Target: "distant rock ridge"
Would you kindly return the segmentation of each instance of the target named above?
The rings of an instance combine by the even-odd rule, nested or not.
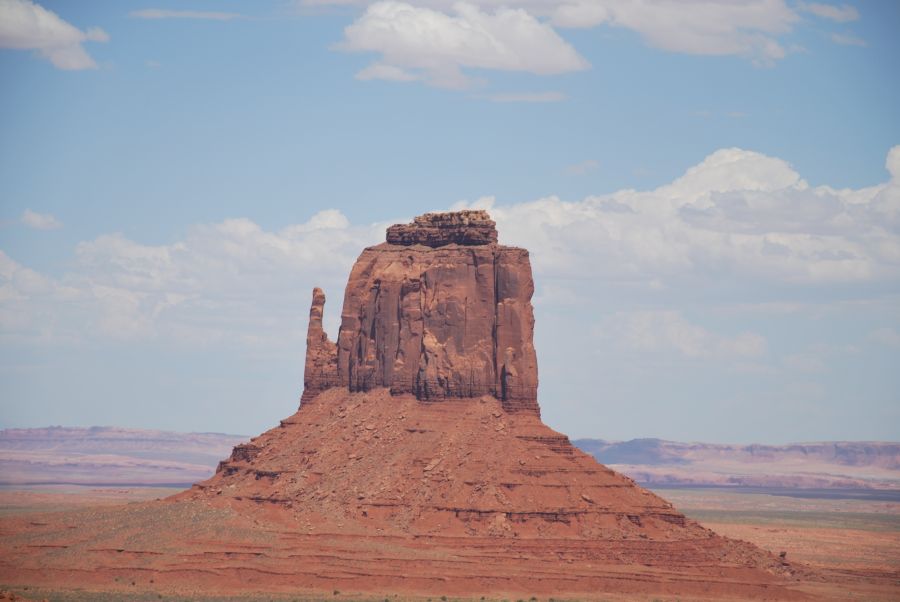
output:
[[[387,242],[364,250],[352,268],[345,294],[338,343],[330,341],[321,326],[325,294],[318,288],[313,291],[302,402],[335,385],[359,392],[383,386],[395,394],[410,393],[422,401],[491,395],[500,400],[506,411],[523,411],[539,414],[537,362],[533,339],[534,318],[531,298],[535,289],[527,250],[499,245],[495,225],[485,210],[422,214],[411,223],[391,226],[387,231]]]

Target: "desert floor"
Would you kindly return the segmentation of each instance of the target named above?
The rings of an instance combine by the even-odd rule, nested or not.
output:
[[[897,493],[861,494],[857,491],[840,492],[830,491],[801,493],[804,497],[796,497],[785,490],[730,490],[718,488],[674,489],[663,488],[655,490],[687,515],[723,535],[751,542],[777,554],[785,551],[789,560],[801,562],[843,581],[872,575],[883,585],[873,588],[870,583],[847,595],[850,600],[883,600],[900,599],[900,497]],[[26,489],[0,488],[0,516],[63,511],[93,506],[113,505],[165,497],[179,490],[172,488],[102,488],[54,485],[30,487]],[[5,587],[0,583],[0,589],[29,600],[91,601],[122,600],[121,594],[43,589],[38,583],[31,587]],[[204,598],[172,596],[135,592],[127,600],[308,600],[312,598],[278,595]],[[803,586],[810,595],[834,595],[827,584]],[[334,591],[328,599],[345,602],[353,598]],[[391,596],[367,599],[397,601],[410,599]],[[669,598],[646,597],[647,602],[669,602]],[[415,598],[422,601],[443,602],[442,598]],[[610,596],[609,601],[636,599]],[[446,600],[461,600],[447,596]]]

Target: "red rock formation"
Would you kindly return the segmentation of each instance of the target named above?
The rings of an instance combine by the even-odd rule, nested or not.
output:
[[[423,245],[431,247],[438,247],[450,244],[475,245],[496,244],[498,239],[495,223],[484,210],[465,210],[460,212],[430,213],[415,218],[412,224],[397,224],[388,228],[386,238],[389,244],[409,246],[414,245]]]
[[[492,395],[501,400],[506,410],[539,413],[537,401],[537,363],[533,340],[534,315],[530,301],[534,288],[527,250],[498,245],[495,225],[484,210],[442,214],[427,214],[416,218],[412,224],[390,226],[386,243],[365,249],[353,267],[346,289],[336,355],[332,354],[332,345],[321,329],[321,309],[324,298],[316,288],[311,313],[304,396],[305,401],[335,381],[357,392],[385,386],[395,393],[410,393],[423,400]]]
[[[335,344],[329,340],[323,328],[322,322],[325,300],[324,292],[316,286],[313,291],[313,297],[309,315],[306,360],[304,376],[304,390],[301,399],[301,403],[312,398],[317,394],[331,387],[339,386],[341,382],[337,374],[337,352]]]
[[[216,476],[198,485],[188,496],[201,492],[227,498],[251,499],[289,507],[303,520],[313,512],[321,525],[333,522],[376,526],[390,533],[422,536],[439,530],[443,535],[542,537],[633,539],[648,535],[665,540],[693,537],[709,538],[711,533],[688,521],[666,501],[635,485],[633,481],[604,467],[572,445],[567,437],[545,426],[536,415],[526,412],[505,412],[500,402],[490,395],[425,403],[408,394],[396,394],[382,388],[366,392],[350,392],[341,386],[320,394],[279,426],[236,448],[230,458],[220,464]]]
[[[540,421],[536,397],[537,371],[532,336],[532,278],[527,251],[498,245],[493,224],[483,211],[423,216],[410,225],[391,227],[388,242],[365,250],[350,273],[337,346],[328,341],[320,325],[325,296],[316,289],[310,316],[304,402],[295,414],[249,443],[237,446],[213,477],[168,500],[101,513],[55,516],[42,522],[0,528],[0,580],[8,584],[30,578],[63,585],[95,579],[98,587],[115,588],[112,577],[149,578],[148,589],[227,591],[411,593],[417,597],[442,592],[469,596],[552,595],[588,600],[603,592],[717,598],[799,599],[804,595],[788,588],[792,565],[750,545],[720,537],[677,512],[669,503],[595,461]]]

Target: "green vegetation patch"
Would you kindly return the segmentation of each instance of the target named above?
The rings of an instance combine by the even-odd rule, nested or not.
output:
[[[900,516],[887,514],[840,512],[791,511],[777,510],[735,511],[703,509],[683,510],[687,516],[702,523],[726,523],[750,525],[778,525],[803,528],[818,528],[847,529],[871,531],[900,531]]]

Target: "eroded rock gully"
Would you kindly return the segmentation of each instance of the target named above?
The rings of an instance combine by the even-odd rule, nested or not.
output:
[[[600,464],[541,422],[537,400],[537,366],[533,342],[532,277],[527,250],[498,245],[495,225],[484,211],[446,214],[429,214],[388,230],[387,242],[364,250],[349,274],[337,343],[330,341],[321,327],[325,293],[315,289],[310,314],[304,388],[300,409],[273,429],[236,447],[211,478],[167,500],[93,512],[61,513],[39,522],[6,518],[0,533],[0,578],[5,584],[38,580],[47,585],[117,590],[123,577],[150,589],[212,593],[259,592],[329,592],[428,595],[606,597],[609,593],[747,599],[806,599],[794,586],[802,570],[746,543],[723,538],[685,517],[664,500]]]

